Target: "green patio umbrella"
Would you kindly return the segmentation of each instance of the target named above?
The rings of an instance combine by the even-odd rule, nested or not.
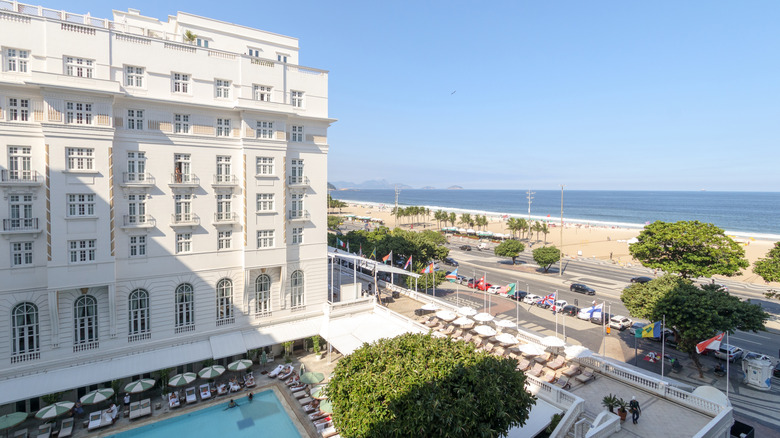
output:
[[[267,362],[267,355],[265,350],[263,350],[261,356],[261,364],[263,365],[263,369],[265,369]]]
[[[132,382],[124,386],[124,392],[131,393],[138,393],[143,392],[150,389],[154,387],[155,383],[155,379],[141,379]]]
[[[28,415],[26,412],[16,412],[14,413],[8,414],[0,416],[0,430],[6,429],[17,425],[27,419]]]
[[[316,372],[304,372],[300,377],[300,381],[304,383],[310,384],[314,384],[322,382],[325,378],[324,374]]]
[[[319,385],[312,388],[311,393],[311,397],[317,399],[322,400],[327,399],[327,397],[324,393],[324,389],[326,388],[326,385]]]
[[[203,368],[198,373],[198,377],[209,379],[217,377],[221,375],[225,372],[225,367],[218,365],[214,365]]]
[[[173,387],[177,387],[186,385],[196,380],[197,378],[197,374],[190,372],[186,372],[188,373],[178,374],[169,379],[168,385]]]
[[[113,389],[109,388],[103,388],[88,393],[81,397],[80,400],[82,404],[87,405],[95,404],[106,400],[110,398],[115,393]]]
[[[330,400],[324,400],[320,403],[319,408],[320,410],[325,413],[332,414],[333,412],[333,408],[332,404]]]
[[[36,418],[44,420],[52,419],[64,414],[70,411],[74,407],[75,403],[68,401],[60,401],[47,406],[39,410],[35,415]]]
[[[251,360],[245,359],[241,359],[228,364],[228,370],[233,371],[239,371],[244,370],[252,366],[253,362]]]

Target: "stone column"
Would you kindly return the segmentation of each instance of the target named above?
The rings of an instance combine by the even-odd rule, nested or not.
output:
[[[115,284],[112,283],[107,286],[108,288],[108,296],[109,318],[109,328],[110,338],[116,338],[117,334],[116,298]]]
[[[50,316],[51,332],[51,348],[58,348],[59,340],[59,326],[58,303],[58,290],[48,290],[48,303]]]

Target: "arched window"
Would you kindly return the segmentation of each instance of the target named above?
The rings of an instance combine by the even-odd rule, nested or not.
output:
[[[182,283],[177,288],[175,292],[175,333],[179,333],[194,330],[194,305],[193,286],[187,283]]]
[[[12,309],[12,332],[13,340],[12,363],[34,359],[38,359],[40,354],[38,309],[34,304],[27,302],[19,304]]]
[[[302,270],[297,270],[292,273],[291,278],[291,306],[293,309],[304,306],[304,276]]]
[[[255,315],[260,316],[269,315],[271,310],[271,297],[270,293],[271,283],[271,277],[265,274],[262,274],[256,278],[255,285]]]
[[[136,289],[130,293],[128,301],[128,320],[129,326],[128,335],[128,341],[131,342],[150,338],[150,316],[149,295],[147,291],[143,289]]]
[[[74,308],[74,351],[81,351],[91,349],[98,348],[98,312],[96,299],[90,295],[82,295],[75,301]]]
[[[233,288],[232,281],[226,278],[220,280],[217,284],[216,290],[217,306],[217,326],[234,322],[233,305]]]

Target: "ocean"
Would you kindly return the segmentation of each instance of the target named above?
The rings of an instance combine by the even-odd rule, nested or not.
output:
[[[672,222],[684,220],[696,220],[717,225],[729,234],[766,239],[780,240],[780,192],[642,191],[599,191],[563,190],[563,213],[564,221],[584,224],[638,228],[657,220]],[[526,190],[428,190],[410,189],[399,192],[398,206],[424,206],[434,211],[440,209],[450,211],[494,215],[505,215],[528,218],[528,202]],[[531,218],[535,220],[549,220],[559,224],[561,213],[561,190],[536,190],[532,195]],[[393,206],[395,201],[395,190],[334,190],[329,193],[334,199],[363,203]]]

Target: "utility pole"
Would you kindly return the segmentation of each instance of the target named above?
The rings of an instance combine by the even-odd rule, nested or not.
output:
[[[397,228],[398,205],[398,200],[400,192],[400,188],[397,184],[395,187],[395,200],[394,221],[394,228]]]
[[[532,192],[530,189],[525,193],[527,193],[528,205],[528,223],[529,239],[529,243],[530,245],[531,217],[531,207],[533,196],[536,192]]]
[[[560,267],[559,272],[559,276],[562,277],[563,267],[563,229],[564,225],[563,216],[563,194],[565,185],[561,184],[561,213],[560,236],[560,262],[559,260]]]

